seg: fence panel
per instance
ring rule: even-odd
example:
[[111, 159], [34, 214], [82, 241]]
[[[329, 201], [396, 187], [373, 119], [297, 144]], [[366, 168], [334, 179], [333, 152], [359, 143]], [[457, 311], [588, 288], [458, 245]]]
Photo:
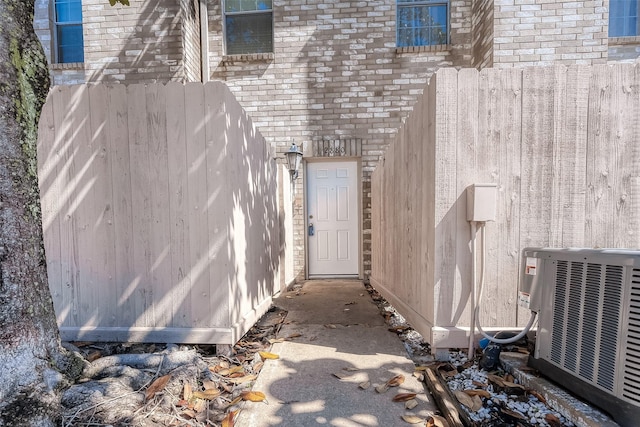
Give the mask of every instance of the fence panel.
[[38, 146], [40, 187], [43, 209], [43, 225], [50, 285], [63, 340], [180, 342], [231, 344], [238, 340], [269, 307], [272, 295], [280, 289], [280, 236], [288, 232], [282, 231], [277, 189], [277, 170], [268, 146], [228, 89], [220, 83], [194, 84], [169, 83], [165, 85], [87, 85], [53, 88], [42, 114]]
[[[495, 183], [498, 189], [497, 220], [487, 224], [487, 262], [485, 286], [480, 314], [483, 324], [491, 328], [517, 327], [529, 316], [519, 311], [516, 302], [521, 250], [527, 246], [640, 248], [640, 123], [640, 65], [625, 64], [612, 66], [585, 66], [471, 70], [444, 69], [437, 72], [425, 90], [420, 105], [434, 105], [433, 109], [417, 108], [405, 123], [374, 173], [372, 182], [373, 244], [372, 283], [397, 305], [408, 319], [435, 347], [463, 347], [468, 343], [471, 285], [471, 232], [466, 217], [466, 188], [473, 183]], [[407, 179], [434, 164], [435, 174], [432, 179]], [[399, 157], [419, 159], [424, 147], [434, 147], [420, 162], [389, 162]], [[427, 199], [402, 203], [392, 191], [401, 191], [413, 197]], [[424, 241], [435, 251], [415, 253], [418, 241]], [[413, 230], [412, 238], [396, 239], [403, 230]], [[433, 133], [421, 130], [423, 123], [435, 123]], [[408, 207], [422, 211], [416, 215], [403, 213]], [[428, 290], [417, 294], [408, 291], [422, 286]]]

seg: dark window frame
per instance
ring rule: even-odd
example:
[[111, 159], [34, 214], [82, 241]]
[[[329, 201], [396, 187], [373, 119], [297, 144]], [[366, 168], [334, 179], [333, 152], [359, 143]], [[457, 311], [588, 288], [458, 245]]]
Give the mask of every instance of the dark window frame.
[[[400, 48], [406, 47], [435, 46], [448, 45], [450, 41], [450, 0], [396, 0], [396, 46]], [[422, 43], [418, 41], [415, 34], [412, 43], [403, 43], [404, 38], [403, 32], [410, 28], [401, 26], [401, 12], [403, 9], [418, 8], [429, 8], [432, 7], [445, 7], [446, 23], [444, 27], [445, 32], [444, 37], [437, 40], [430, 37]], [[416, 27], [411, 27], [412, 30], [426, 29], [430, 27], [436, 28], [433, 26], [418, 26]]]
[[[273, 1], [271, 1], [271, 8], [267, 9], [259, 9], [258, 4], [261, 0], [256, 0], [256, 9], [236, 11], [227, 10], [228, 0], [223, 0], [223, 21], [225, 54], [231, 56], [235, 55], [268, 54], [274, 53], [274, 31], [273, 8]], [[257, 47], [257, 44], [253, 46], [245, 43], [239, 43], [235, 44], [230, 41], [230, 19], [246, 18], [245, 21], [249, 21], [250, 19], [254, 19], [254, 24], [258, 24], [258, 20], [269, 15], [270, 31], [270, 39], [265, 41], [264, 46]], [[246, 49], [251, 47], [255, 49]]]
[[[76, 2], [72, 0], [54, 0], [50, 2], [51, 6], [52, 38], [53, 42], [52, 57], [52, 63], [80, 63], [84, 62], [84, 37], [82, 33], [83, 29], [82, 16], [82, 1], [80, 0]], [[80, 60], [63, 60], [65, 55], [63, 51], [65, 47], [60, 44], [59, 30], [65, 28], [79, 27], [82, 35], [81, 41], [82, 43], [78, 51], [72, 56]], [[80, 20], [58, 20], [57, 6], [62, 3], [66, 3], [70, 6], [76, 3], [79, 5]]]
[[[610, 38], [619, 37], [636, 37], [640, 36], [640, 0], [610, 0], [609, 7], [609, 18], [608, 35]], [[635, 15], [629, 15], [624, 13], [623, 7], [622, 3], [626, 3], [630, 6], [635, 5]], [[622, 22], [622, 27], [616, 25], [612, 25], [612, 23], [617, 21]], [[614, 11], [618, 14], [614, 16]]]

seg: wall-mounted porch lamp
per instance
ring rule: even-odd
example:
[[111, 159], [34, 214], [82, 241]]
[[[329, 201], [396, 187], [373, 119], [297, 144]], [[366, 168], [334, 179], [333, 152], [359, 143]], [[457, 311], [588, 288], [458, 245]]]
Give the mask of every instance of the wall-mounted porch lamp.
[[291, 179], [292, 181], [296, 179], [298, 175], [298, 171], [300, 166], [303, 155], [302, 151], [298, 148], [294, 141], [292, 145], [289, 149], [285, 154], [287, 161], [288, 169], [291, 175]]

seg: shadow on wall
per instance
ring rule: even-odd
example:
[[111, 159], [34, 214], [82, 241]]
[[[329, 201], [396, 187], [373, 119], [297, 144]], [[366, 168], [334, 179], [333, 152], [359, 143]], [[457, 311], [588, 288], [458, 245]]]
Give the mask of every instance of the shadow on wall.
[[[472, 257], [469, 227], [458, 227], [459, 221], [466, 222], [466, 193], [463, 191], [442, 219], [436, 226], [436, 236], [442, 236], [441, 244], [444, 254], [443, 259], [455, 260], [460, 267], [454, 268], [444, 268], [441, 264], [436, 264], [434, 282], [437, 289], [437, 300], [435, 304], [437, 325], [442, 326], [454, 326], [468, 319], [462, 319], [471, 297], [471, 270], [463, 266], [470, 266]], [[453, 286], [456, 283], [460, 283], [460, 287]], [[460, 215], [465, 217], [461, 220]], [[463, 230], [468, 231], [463, 234]]]
[[234, 343], [269, 306], [279, 268], [279, 223], [277, 197], [277, 170], [266, 143], [224, 84], [171, 83], [163, 85], [89, 85], [54, 88], [42, 112], [39, 137], [39, 173], [49, 280], [63, 340]]
[[[85, 27], [92, 27], [84, 30], [86, 80], [90, 82], [111, 81], [143, 82], [190, 81], [201, 81], [199, 4], [197, 0], [165, 0], [153, 1], [131, 0], [129, 6], [116, 5], [112, 7], [106, 0], [83, 0], [85, 13], [83, 18]], [[100, 29], [94, 30], [95, 25]]]

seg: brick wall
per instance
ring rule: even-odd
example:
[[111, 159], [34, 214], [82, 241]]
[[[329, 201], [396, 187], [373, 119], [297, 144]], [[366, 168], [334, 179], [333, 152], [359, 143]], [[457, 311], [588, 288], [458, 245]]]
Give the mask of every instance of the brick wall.
[[493, 22], [494, 0], [481, 0], [473, 3], [472, 14], [472, 33], [473, 53], [472, 66], [479, 69], [493, 66]]
[[493, 49], [494, 67], [509, 66], [564, 64], [590, 64], [607, 63], [608, 0], [589, 0], [583, 1], [561, 0], [494, 0], [494, 44]]
[[[396, 1], [355, 1], [321, 0], [285, 1], [274, 1], [274, 55], [255, 56], [252, 61], [224, 56], [221, 11], [217, 1], [209, 1], [209, 43], [212, 78], [225, 81], [264, 135], [280, 153], [288, 149], [292, 141], [305, 142], [307, 157], [311, 141], [328, 139], [362, 139], [362, 192], [364, 271], [370, 270], [370, 176], [385, 148], [411, 110], [428, 79], [438, 68], [455, 65], [469, 67], [471, 58], [471, 38], [470, 1], [453, 1], [451, 5], [451, 45], [436, 49], [396, 50]], [[294, 208], [296, 271], [299, 279], [304, 276], [304, 210], [302, 196], [304, 173], [296, 181], [296, 199]]]
[[184, 53], [183, 61], [184, 63], [184, 77], [185, 81], [201, 81], [201, 60], [200, 29], [200, 15], [199, 0], [180, 0], [181, 8], [181, 13], [183, 17], [181, 21], [182, 35], [182, 49]]
[[158, 82], [174, 80], [183, 81], [200, 81], [200, 37], [198, 0], [131, 0], [129, 8], [118, 4], [112, 8], [107, 0], [83, 0], [83, 31], [85, 50], [85, 64], [52, 64], [52, 32], [49, 8], [50, 0], [35, 0], [34, 28], [43, 45], [50, 66], [53, 84], [72, 84], [97, 81]]

